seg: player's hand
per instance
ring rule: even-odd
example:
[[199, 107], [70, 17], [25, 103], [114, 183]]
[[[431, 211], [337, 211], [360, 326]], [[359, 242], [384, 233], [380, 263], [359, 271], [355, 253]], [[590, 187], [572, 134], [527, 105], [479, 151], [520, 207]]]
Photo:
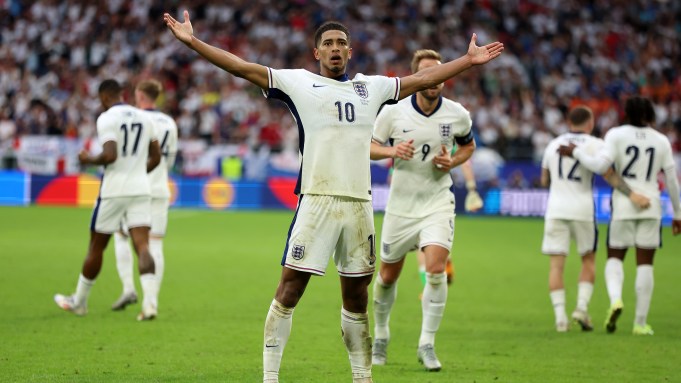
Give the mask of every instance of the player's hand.
[[674, 236], [681, 234], [681, 220], [672, 220], [672, 232]]
[[88, 151], [84, 149], [83, 149], [79, 152], [78, 156], [79, 162], [82, 164], [88, 164], [89, 156], [90, 158]]
[[409, 140], [400, 142], [395, 148], [395, 152], [392, 158], [399, 158], [403, 160], [408, 160], [412, 159], [414, 155], [415, 149], [413, 145], [414, 139]]
[[559, 146], [559, 147], [557, 151], [561, 156], [573, 157], [573, 152], [576, 147], [575, 143], [570, 143], [568, 146], [564, 145]]
[[451, 157], [445, 145], [441, 145], [440, 151], [438, 155], [434, 157], [432, 161], [435, 167], [440, 171], [448, 173], [452, 169], [452, 164]]
[[639, 209], [646, 209], [650, 207], [650, 199], [647, 197], [641, 194], [632, 191], [629, 196], [630, 201]]
[[496, 42], [480, 47], [476, 45], [477, 35], [474, 33], [472, 36], [467, 53], [470, 58], [472, 64], [477, 65], [484, 64], [494, 59], [500, 55], [504, 49], [504, 45], [500, 42]]
[[184, 12], [184, 22], [180, 23], [167, 13], [164, 13], [164, 21], [168, 27], [177, 39], [188, 45], [190, 45], [193, 34], [193, 28], [189, 18], [189, 14], [186, 9]]
[[467, 194], [465, 200], [465, 210], [468, 212], [475, 212], [481, 209], [484, 205], [484, 203], [478, 192], [475, 190], [470, 190]]

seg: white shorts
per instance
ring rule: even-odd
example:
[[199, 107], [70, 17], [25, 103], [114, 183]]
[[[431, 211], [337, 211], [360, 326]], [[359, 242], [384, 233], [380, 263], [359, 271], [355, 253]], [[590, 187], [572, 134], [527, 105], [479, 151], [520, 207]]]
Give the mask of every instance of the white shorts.
[[91, 231], [106, 234], [111, 234], [120, 229], [122, 221], [129, 227], [136, 227], [143, 226], [150, 227], [151, 221], [151, 198], [148, 196], [134, 196], [132, 197], [116, 197], [103, 199], [98, 198], [92, 215], [91, 224]]
[[423, 218], [409, 218], [386, 213], [383, 224], [382, 231], [381, 261], [387, 263], [395, 263], [403, 259], [408, 252], [423, 248], [429, 245], [436, 245], [451, 250], [454, 236], [454, 219], [455, 215], [452, 210], [451, 212], [439, 212]]
[[607, 241], [608, 247], [619, 249], [625, 249], [631, 247], [636, 247], [646, 249], [657, 249], [661, 247], [661, 221], [658, 219], [634, 219], [630, 220], [612, 220], [609, 225], [608, 230], [608, 237]]
[[598, 239], [598, 232], [597, 225], [592, 221], [582, 221], [558, 219], [546, 219], [544, 227], [544, 234], [542, 246], [542, 253], [549, 255], [568, 255], [570, 250], [570, 240], [575, 240], [577, 250], [580, 255], [584, 255], [587, 253], [596, 251]]
[[165, 236], [166, 232], [168, 219], [169, 199], [167, 198], [151, 198], [151, 229], [150, 234], [159, 237]]
[[372, 202], [346, 197], [322, 195], [300, 195], [297, 208], [290, 228], [282, 261], [282, 266], [318, 275], [324, 275], [332, 253], [339, 275], [344, 276], [360, 276], [371, 275], [375, 268], [375, 235]]

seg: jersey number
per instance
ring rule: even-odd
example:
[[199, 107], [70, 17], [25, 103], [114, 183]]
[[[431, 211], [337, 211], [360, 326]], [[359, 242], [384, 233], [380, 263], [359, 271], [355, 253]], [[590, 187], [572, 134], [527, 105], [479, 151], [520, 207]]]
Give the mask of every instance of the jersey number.
[[344, 108], [344, 112], [345, 120], [350, 123], [354, 122], [355, 118], [355, 112], [354, 105], [351, 103], [346, 103], [343, 108], [343, 105], [340, 101], [334, 102], [337, 107], [338, 111], [338, 118], [341, 123], [343, 120], [343, 110]]
[[422, 161], [426, 161], [425, 160], [427, 156], [430, 151], [430, 147], [428, 144], [424, 144], [422, 148], [422, 155], [423, 153]]
[[169, 153], [169, 149], [167, 143], [168, 138], [169, 134], [169, 131], [166, 131], [165, 133], [160, 147], [162, 155], [165, 157], [167, 157]]
[[[636, 146], [628, 146], [625, 153], [632, 156], [631, 160], [629, 162], [622, 172], [622, 176], [626, 178], [635, 179], [636, 175], [630, 172], [631, 168], [638, 159], [640, 149]], [[648, 154], [649, 160], [646, 177], [646, 181], [650, 181], [655, 152], [655, 148], [650, 147], [644, 151]]]
[[[573, 181], [577, 181], [577, 182], [581, 181], [581, 177], [580, 177], [575, 174], [576, 170], [579, 165], [579, 161], [575, 161], [574, 165], [573, 165], [568, 174], [567, 179], [568, 180]], [[564, 178], [563, 173], [563, 156], [559, 156], [559, 162], [558, 171], [559, 179], [563, 179]]]
[[129, 133], [127, 123], [120, 126], [124, 134], [124, 140], [122, 148], [122, 156], [126, 156], [127, 154], [128, 140], [129, 134], [136, 133], [133, 146], [131, 155], [136, 155], [142, 129], [142, 123], [132, 123], [130, 127], [130, 131]]

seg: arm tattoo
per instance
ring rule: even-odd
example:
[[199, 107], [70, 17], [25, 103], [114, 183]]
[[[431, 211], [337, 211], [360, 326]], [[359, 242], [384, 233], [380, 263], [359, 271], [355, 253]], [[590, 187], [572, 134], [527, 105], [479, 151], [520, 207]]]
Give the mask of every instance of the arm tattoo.
[[608, 183], [614, 188], [618, 190], [626, 196], [629, 196], [631, 193], [631, 189], [621, 176], [614, 171], [610, 171], [605, 178]]

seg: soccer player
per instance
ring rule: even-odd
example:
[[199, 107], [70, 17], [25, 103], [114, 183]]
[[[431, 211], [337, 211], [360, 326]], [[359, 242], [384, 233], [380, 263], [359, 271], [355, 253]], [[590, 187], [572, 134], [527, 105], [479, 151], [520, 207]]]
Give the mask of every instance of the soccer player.
[[633, 335], [653, 335], [652, 327], [646, 322], [652, 297], [654, 281], [653, 274], [653, 261], [656, 250], [661, 246], [661, 224], [662, 210], [658, 177], [660, 171], [664, 172], [667, 189], [673, 210], [672, 231], [675, 236], [681, 233], [681, 206], [678, 181], [670, 143], [668, 138], [654, 129], [655, 117], [654, 107], [649, 99], [636, 96], [628, 99], [625, 104], [625, 125], [612, 128], [606, 133], [604, 148], [596, 154], [591, 154], [579, 146], [563, 145], [559, 148], [561, 155], [573, 156], [588, 168], [597, 173], [602, 173], [611, 167], [634, 188], [651, 200], [649, 209], [641, 210], [627, 198], [627, 190], [619, 188], [612, 192], [612, 213], [608, 233], [608, 257], [605, 267], [606, 284], [611, 304], [606, 317], [605, 328], [610, 334], [616, 330], [616, 322], [623, 310], [622, 291], [624, 274], [623, 263], [628, 248], [635, 247], [637, 267], [636, 280], [636, 303]]
[[230, 53], [202, 42], [194, 36], [188, 13], [184, 11], [184, 22], [180, 23], [166, 13], [165, 22], [176, 38], [217, 66], [260, 87], [267, 97], [284, 101], [298, 124], [302, 161], [296, 191], [299, 197], [297, 209], [290, 227], [282, 261], [282, 271], [279, 284], [265, 321], [263, 353], [264, 382], [277, 382], [284, 348], [291, 330], [292, 315], [312, 275], [323, 275], [332, 254], [340, 277], [342, 297], [341, 322], [342, 335], [349, 357], [354, 382], [371, 382], [371, 343], [367, 311], [368, 289], [374, 271], [375, 255], [374, 245], [375, 235], [371, 197], [369, 149], [373, 123], [382, 104], [396, 101], [419, 90], [434, 86], [475, 65], [483, 64], [500, 55], [504, 45], [497, 42], [478, 48], [474, 34], [467, 54], [454, 61], [402, 79], [358, 74], [351, 79], [346, 72], [348, 61], [352, 56], [350, 35], [346, 27], [336, 22], [326, 22], [315, 32], [313, 53], [320, 66], [318, 75], [302, 69], [278, 70], [246, 61]]
[[[422, 326], [416, 356], [428, 371], [439, 371], [442, 366], [434, 351], [435, 335], [442, 319], [447, 298], [446, 265], [451, 249], [454, 233], [454, 196], [450, 189], [452, 185], [450, 170], [466, 162], [474, 152], [475, 144], [471, 127], [472, 123], [469, 113], [462, 105], [441, 96], [443, 82], [422, 90], [393, 106], [386, 106], [377, 117], [370, 150], [371, 159], [395, 158], [394, 169], [382, 231], [381, 260], [380, 269], [373, 289], [374, 297], [375, 338], [371, 363], [383, 366], [387, 361], [387, 347], [390, 340], [389, 317], [397, 293], [397, 283], [407, 253], [415, 248], [422, 249], [425, 255], [426, 273], [426, 282], [422, 298]], [[411, 65], [412, 72], [415, 76], [426, 70], [441, 67], [441, 56], [437, 51], [423, 49], [414, 53]], [[451, 154], [455, 141], [458, 147], [455, 153]], [[392, 140], [394, 146], [383, 146]]]
[[[565, 259], [569, 253], [570, 239], [575, 239], [577, 251], [581, 256], [582, 265], [578, 286], [577, 306], [571, 315], [573, 321], [580, 325], [583, 331], [590, 331], [594, 329], [587, 309], [592, 295], [595, 278], [595, 254], [598, 236], [597, 224], [594, 219], [593, 173], [577, 161], [560, 156], [557, 150], [560, 145], [572, 143], [580, 146], [581, 150], [593, 153], [598, 152], [603, 145], [603, 140], [590, 135], [594, 126], [594, 118], [591, 110], [583, 106], [577, 106], [568, 113], [567, 120], [570, 131], [553, 139], [546, 147], [542, 162], [541, 185], [550, 188], [549, 197], [546, 209], [542, 252], [550, 256], [549, 283], [550, 298], [554, 309], [556, 331], [567, 332], [569, 324], [565, 308], [565, 292], [563, 279]], [[634, 203], [649, 204], [648, 199], [629, 190], [621, 178], [610, 169], [604, 176], [611, 185], [624, 191]]]
[[139, 109], [122, 103], [122, 89], [118, 82], [108, 78], [100, 84], [98, 91], [100, 101], [105, 111], [99, 116], [96, 123], [98, 137], [103, 146], [102, 154], [91, 156], [84, 150], [79, 153], [80, 163], [86, 165], [104, 165], [104, 172], [96, 205], [93, 212], [90, 228], [91, 232], [87, 255], [82, 268], [75, 294], [68, 296], [57, 294], [53, 297], [58, 306], [77, 315], [85, 315], [87, 311], [87, 301], [92, 286], [101, 268], [103, 255], [112, 233], [118, 230], [123, 219], [127, 222], [138, 259], [139, 273], [144, 294], [142, 312], [137, 320], [153, 319], [156, 314], [156, 302], [158, 289], [153, 260], [149, 251], [150, 205], [150, 187], [147, 173], [155, 168], [160, 161], [160, 150], [151, 120]]
[[[152, 122], [156, 134], [160, 141], [161, 160], [159, 165], [149, 173], [149, 180], [151, 187], [151, 226], [149, 242], [149, 247], [155, 266], [155, 274], [158, 281], [159, 289], [163, 278], [164, 266], [163, 240], [167, 226], [170, 191], [168, 185], [168, 172], [174, 164], [177, 152], [178, 132], [177, 126], [174, 120], [166, 114], [156, 110], [156, 101], [163, 90], [161, 84], [155, 80], [145, 80], [138, 84], [134, 93], [136, 106], [144, 111]], [[133, 279], [133, 262], [127, 230], [119, 230], [114, 235], [114, 240], [117, 268], [123, 287], [122, 295], [112, 306], [112, 310], [123, 310], [127, 305], [138, 302]]]

